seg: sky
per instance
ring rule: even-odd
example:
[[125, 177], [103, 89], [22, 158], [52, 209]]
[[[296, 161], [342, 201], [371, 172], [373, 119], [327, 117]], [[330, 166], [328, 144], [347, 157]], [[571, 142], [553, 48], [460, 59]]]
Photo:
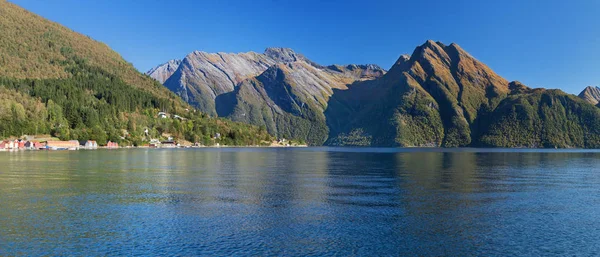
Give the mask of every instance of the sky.
[[388, 70], [401, 54], [412, 53], [415, 47], [430, 39], [448, 44], [454, 42], [509, 81], [518, 80], [531, 87], [559, 88], [569, 93], [578, 93], [585, 87], [591, 85], [600, 86], [600, 3], [596, 0], [529, 0], [484, 1], [480, 0], [431, 0], [427, 1], [379, 0], [305, 0], [181, 0], [177, 1], [141, 0], [104, 0], [100, 1], [74, 0], [8, 0], [31, 11], [109, 45], [142, 72], [171, 59], [180, 59], [194, 50], [210, 52], [263, 52], [266, 47], [289, 47], [320, 64], [377, 64]]

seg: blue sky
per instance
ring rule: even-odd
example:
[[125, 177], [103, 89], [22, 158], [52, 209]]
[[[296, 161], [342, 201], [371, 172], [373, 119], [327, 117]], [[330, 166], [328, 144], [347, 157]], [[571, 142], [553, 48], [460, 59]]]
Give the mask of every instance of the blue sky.
[[577, 93], [589, 85], [600, 85], [600, 0], [565, 1], [552, 0], [540, 1], [513, 0], [495, 1], [472, 0], [462, 1], [405, 1], [397, 0], [373, 1], [309, 0], [304, 1], [282, 0], [216, 0], [212, 1], [192, 0], [171, 1], [111, 0], [96, 1], [66, 0], [9, 0], [31, 11], [106, 43], [143, 72], [170, 59], [181, 58], [193, 50], [230, 52], [263, 51], [266, 47], [275, 46], [290, 47], [320, 64], [374, 63], [388, 69], [401, 54], [412, 52], [416, 46], [430, 39], [447, 43], [455, 42], [508, 80], [518, 80], [532, 87], [560, 88], [570, 93]]

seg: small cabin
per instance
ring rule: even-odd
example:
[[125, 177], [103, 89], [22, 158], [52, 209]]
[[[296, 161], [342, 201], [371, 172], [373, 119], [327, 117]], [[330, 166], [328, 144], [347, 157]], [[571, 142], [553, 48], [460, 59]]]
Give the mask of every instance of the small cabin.
[[98, 145], [96, 141], [89, 140], [87, 141], [83, 144], [83, 147], [86, 149], [97, 149], [98, 147]]
[[106, 146], [107, 148], [111, 149], [115, 149], [119, 148], [119, 144], [118, 143], [109, 141]]
[[164, 141], [162, 142], [161, 143], [161, 148], [174, 148], [178, 147], [176, 142], [174, 141]]

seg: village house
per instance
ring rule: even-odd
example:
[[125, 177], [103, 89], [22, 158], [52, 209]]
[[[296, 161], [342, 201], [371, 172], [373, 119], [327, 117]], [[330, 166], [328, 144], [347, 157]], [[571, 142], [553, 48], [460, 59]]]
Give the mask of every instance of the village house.
[[168, 117], [167, 113], [163, 112], [160, 112], [156, 115], [160, 118], [164, 118], [162, 119], [168, 118]]
[[151, 139], [149, 145], [150, 148], [159, 148], [160, 146], [160, 141], [157, 139]]
[[5, 140], [1, 142], [0, 148], [7, 150], [17, 149], [18, 147], [18, 142], [15, 148], [15, 141], [11, 140]]
[[88, 140], [84, 142], [80, 145], [82, 145], [84, 149], [97, 149], [98, 147], [98, 145], [96, 141]]
[[30, 141], [27, 141], [26, 143], [25, 141], [24, 148], [30, 150], [34, 150], [36, 149], [34, 145], [34, 142]]
[[46, 144], [46, 148], [50, 150], [78, 150], [80, 146], [79, 142], [75, 140], [70, 140], [72, 141], [47, 141]]
[[116, 149], [120, 147], [119, 146], [118, 143], [109, 141], [106, 146], [106, 148], [112, 149]]
[[187, 119], [185, 118], [184, 118], [178, 115], [174, 115], [174, 117], [173, 115], [174, 119], [178, 119], [182, 121], [185, 121]]
[[178, 147], [178, 146], [175, 141], [163, 141], [165, 142], [161, 142], [161, 148], [174, 148]]
[[47, 146], [43, 143], [39, 142], [34, 142], [34, 149], [37, 150], [43, 149]]

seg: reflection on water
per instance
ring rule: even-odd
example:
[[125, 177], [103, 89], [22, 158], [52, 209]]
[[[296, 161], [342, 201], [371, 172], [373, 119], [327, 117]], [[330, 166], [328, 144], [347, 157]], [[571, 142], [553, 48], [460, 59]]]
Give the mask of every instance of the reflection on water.
[[0, 255], [349, 255], [598, 255], [600, 200], [600, 152], [464, 151], [317, 148], [313, 149], [212, 149], [190, 150], [143, 150], [0, 153]]

